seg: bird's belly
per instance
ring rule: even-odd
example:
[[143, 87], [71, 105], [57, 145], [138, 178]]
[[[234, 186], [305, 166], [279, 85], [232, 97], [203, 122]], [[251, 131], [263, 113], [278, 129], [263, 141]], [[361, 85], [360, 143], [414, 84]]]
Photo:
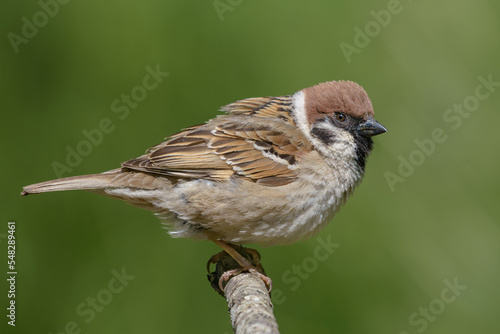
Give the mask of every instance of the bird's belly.
[[199, 239], [206, 239], [204, 231], [208, 230], [219, 238], [230, 243], [240, 244], [255, 243], [264, 245], [283, 244], [288, 244], [313, 235], [328, 223], [346, 199], [351, 189], [340, 188], [332, 182], [328, 183], [323, 179], [316, 182], [294, 182], [285, 186], [273, 187], [268, 187], [246, 181], [242, 182], [228, 182], [220, 183], [204, 180], [190, 181], [176, 187], [170, 196], [161, 203], [156, 204], [165, 207], [164, 215], [170, 227], [170, 234], [175, 237], [183, 237]]

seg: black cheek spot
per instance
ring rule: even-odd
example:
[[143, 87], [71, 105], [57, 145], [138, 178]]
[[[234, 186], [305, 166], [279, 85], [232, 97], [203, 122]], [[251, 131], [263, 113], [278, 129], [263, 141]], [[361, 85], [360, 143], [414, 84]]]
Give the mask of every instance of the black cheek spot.
[[315, 137], [322, 141], [324, 144], [328, 145], [332, 144], [335, 140], [335, 134], [333, 133], [327, 129], [320, 127], [313, 127], [311, 131], [311, 134]]

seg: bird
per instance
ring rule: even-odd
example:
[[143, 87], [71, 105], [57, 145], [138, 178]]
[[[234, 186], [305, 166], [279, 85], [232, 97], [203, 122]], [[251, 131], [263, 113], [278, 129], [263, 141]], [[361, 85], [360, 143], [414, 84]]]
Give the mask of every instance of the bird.
[[313, 236], [332, 219], [362, 180], [368, 158], [373, 148], [372, 137], [388, 130], [375, 119], [372, 103], [363, 87], [353, 81], [328, 81], [298, 91], [292, 95], [251, 98], [236, 101], [221, 108], [225, 113], [199, 125], [188, 127], [166, 138], [164, 142], [148, 149], [145, 154], [122, 163], [120, 168], [97, 174], [68, 177], [25, 186], [21, 195], [70, 190], [84, 190], [123, 200], [132, 205], [152, 211], [162, 219], [172, 237], [208, 240], [215, 242], [240, 265], [241, 269], [224, 276], [224, 281], [237, 272], [248, 271], [256, 273], [271, 287], [273, 282], [262, 273], [261, 266], [250, 262], [237, 251], [238, 246], [250, 243], [266, 246], [288, 244]]

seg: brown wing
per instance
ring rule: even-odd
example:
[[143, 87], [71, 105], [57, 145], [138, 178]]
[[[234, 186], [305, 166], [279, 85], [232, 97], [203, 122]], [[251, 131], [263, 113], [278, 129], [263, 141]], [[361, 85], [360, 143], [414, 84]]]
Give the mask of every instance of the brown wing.
[[251, 98], [235, 102], [222, 108], [222, 110], [235, 115], [244, 115], [262, 117], [275, 117], [286, 121], [291, 124], [296, 125], [291, 115], [292, 97], [290, 96], [283, 96], [281, 97], [267, 97]]
[[265, 185], [274, 186], [288, 184], [296, 179], [295, 165], [310, 148], [308, 141], [296, 127], [283, 119], [270, 116], [266, 117], [259, 117], [251, 116], [246, 113], [220, 116], [204, 125], [189, 128], [173, 136], [165, 142], [152, 148], [143, 156], [123, 163], [122, 167], [158, 174], [193, 179], [227, 180], [231, 177], [242, 177]]

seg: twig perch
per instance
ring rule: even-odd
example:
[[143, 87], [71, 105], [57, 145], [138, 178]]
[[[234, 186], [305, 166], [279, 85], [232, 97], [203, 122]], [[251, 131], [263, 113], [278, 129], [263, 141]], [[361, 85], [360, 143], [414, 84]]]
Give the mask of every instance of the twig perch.
[[[216, 271], [209, 274], [209, 280], [216, 291], [226, 298], [228, 305], [233, 329], [235, 334], [245, 334], [266, 333], [279, 334], [278, 327], [273, 311], [273, 307], [268, 290], [262, 279], [252, 273], [244, 272], [230, 278], [224, 288], [224, 292], [220, 291], [218, 284], [220, 276], [226, 271], [237, 268], [239, 266], [229, 255], [225, 254], [218, 259], [216, 266]], [[237, 250], [250, 260], [251, 256], [242, 248]]]

